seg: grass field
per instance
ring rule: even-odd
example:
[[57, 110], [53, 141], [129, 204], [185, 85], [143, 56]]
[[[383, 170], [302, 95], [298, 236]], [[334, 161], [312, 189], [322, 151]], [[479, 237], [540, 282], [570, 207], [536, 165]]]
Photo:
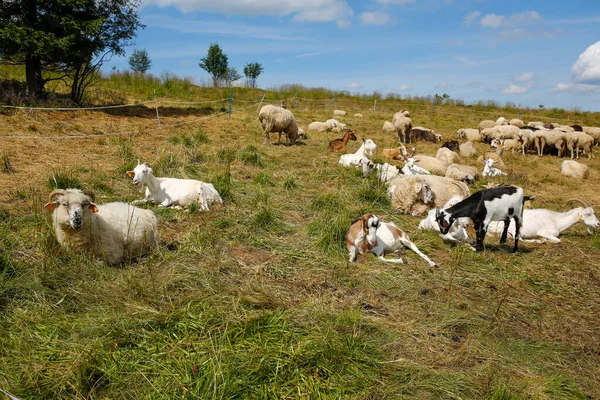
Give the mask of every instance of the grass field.
[[[104, 111], [61, 112], [5, 110], [0, 115], [1, 136], [40, 136], [40, 140], [0, 138], [0, 387], [23, 399], [231, 399], [235, 398], [402, 399], [600, 399], [600, 237], [577, 225], [562, 234], [560, 244], [520, 243], [518, 254], [509, 253], [512, 242], [499, 246], [497, 237], [487, 235], [485, 252], [475, 253], [462, 246], [449, 246], [433, 233], [417, 231], [419, 218], [393, 214], [383, 186], [337, 164], [339, 156], [326, 152], [326, 144], [338, 134], [309, 132], [308, 139], [294, 146], [264, 145], [254, 103], [234, 103], [233, 108], [250, 108], [206, 119], [229, 105], [225, 102], [201, 106], [162, 104], [159, 109], [163, 129], [158, 129], [154, 104]], [[157, 176], [187, 177], [213, 182], [226, 201], [220, 212], [191, 213], [148, 205], [157, 215], [162, 246], [146, 257], [113, 268], [81, 254], [60, 250], [53, 233], [49, 213], [42, 208], [55, 185], [92, 189], [99, 203], [143, 198], [124, 173], [139, 159], [149, 163]], [[526, 194], [537, 196], [533, 206], [566, 211], [565, 200], [577, 196], [596, 203], [600, 189], [600, 161], [581, 159], [592, 168], [589, 179], [582, 182], [561, 178], [559, 157], [506, 154], [506, 181], [523, 186]], [[343, 239], [351, 220], [370, 210], [405, 229], [420, 249], [441, 266], [433, 270], [413, 252], [405, 253], [406, 265], [385, 265], [370, 254], [349, 265]], [[293, 110], [300, 127], [330, 118], [333, 107], [363, 113], [365, 118], [339, 117], [359, 136], [373, 139], [381, 149], [395, 146], [397, 139], [380, 128], [403, 105], [401, 100], [379, 101], [376, 109], [365, 99], [338, 95], [331, 109], [325, 93], [300, 96]], [[481, 119], [518, 116], [515, 109], [446, 104], [435, 107], [416, 103], [410, 108], [413, 124], [431, 127], [448, 139], [455, 139], [458, 127], [475, 127]], [[600, 125], [600, 115], [564, 110], [538, 110], [547, 122], [560, 117], [587, 125]], [[218, 99], [224, 93], [202, 89], [202, 98], [191, 84], [186, 95], [160, 94], [169, 100]], [[126, 90], [113, 97], [124, 102], [148, 100], [147, 91]], [[259, 99], [265, 93], [237, 89], [238, 98]], [[418, 152], [434, 155], [438, 145], [419, 142]], [[95, 135], [85, 139], [41, 139], [65, 135]], [[517, 111], [525, 121], [535, 110]], [[268, 98], [287, 98], [291, 93], [268, 94]], [[470, 189], [476, 190], [489, 181], [481, 180]], [[482, 168], [473, 158], [461, 161]], [[124, 131], [131, 135], [101, 136]], [[360, 145], [350, 141], [350, 153]], [[487, 145], [477, 144], [480, 154]]]

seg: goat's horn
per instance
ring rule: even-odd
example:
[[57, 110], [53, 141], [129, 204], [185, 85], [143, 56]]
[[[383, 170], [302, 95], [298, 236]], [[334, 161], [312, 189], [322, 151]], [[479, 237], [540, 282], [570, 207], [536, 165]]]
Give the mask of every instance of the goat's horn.
[[585, 200], [581, 198], [569, 198], [565, 203], [565, 204], [570, 202], [573, 201], [581, 203], [584, 207], [588, 208], [592, 206]]
[[93, 203], [94, 201], [95, 203], [95, 195], [92, 191], [88, 190], [84, 190], [83, 193], [84, 194], [90, 197]]
[[53, 201], [55, 196], [64, 194], [65, 192], [65, 190], [63, 189], [57, 189], [53, 191], [52, 191], [49, 196], [49, 202], [51, 202]]

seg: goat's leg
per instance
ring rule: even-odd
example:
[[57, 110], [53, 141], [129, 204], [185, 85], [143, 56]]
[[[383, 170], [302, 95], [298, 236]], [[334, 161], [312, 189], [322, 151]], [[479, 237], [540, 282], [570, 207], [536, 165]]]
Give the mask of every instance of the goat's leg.
[[521, 223], [522, 225], [521, 219], [517, 216], [513, 217], [513, 218], [515, 222], [515, 237], [514, 235], [515, 243], [512, 252], [514, 253], [516, 252], [518, 248], [518, 244], [520, 237], [520, 233]]
[[510, 224], [510, 219], [505, 219], [504, 222], [504, 226], [502, 234], [500, 239], [500, 243], [502, 244], [506, 242], [508, 233], [508, 229]]
[[429, 259], [425, 254], [421, 252], [413, 242], [406, 237], [404, 238], [400, 238], [400, 240], [403, 246], [412, 250], [416, 253], [428, 263], [430, 267], [436, 267], [436, 263]]
[[348, 250], [349, 250], [349, 262], [354, 262], [356, 258], [356, 254], [357, 248], [354, 246], [350, 246]]

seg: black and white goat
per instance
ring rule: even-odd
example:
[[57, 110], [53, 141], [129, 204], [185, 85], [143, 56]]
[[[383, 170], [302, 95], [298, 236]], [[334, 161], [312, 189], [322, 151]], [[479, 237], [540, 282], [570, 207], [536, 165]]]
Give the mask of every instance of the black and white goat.
[[504, 221], [504, 227], [501, 238], [499, 243], [505, 243], [511, 218], [515, 220], [515, 243], [512, 252], [517, 252], [522, 224], [523, 206], [524, 201], [533, 197], [524, 196], [522, 187], [510, 185], [503, 185], [477, 192], [462, 201], [447, 209], [439, 211], [435, 217], [442, 234], [447, 234], [456, 219], [463, 217], [469, 217], [473, 222], [477, 237], [476, 251], [484, 250], [483, 242], [490, 222], [495, 221]]

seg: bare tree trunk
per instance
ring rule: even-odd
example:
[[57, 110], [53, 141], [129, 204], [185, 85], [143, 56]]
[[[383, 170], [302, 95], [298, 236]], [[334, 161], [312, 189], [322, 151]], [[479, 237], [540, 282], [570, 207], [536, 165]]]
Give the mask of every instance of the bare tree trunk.
[[42, 77], [42, 71], [41, 60], [37, 58], [29, 57], [25, 61], [27, 91], [29, 95], [33, 95], [39, 97], [43, 92], [44, 87], [44, 83]]

